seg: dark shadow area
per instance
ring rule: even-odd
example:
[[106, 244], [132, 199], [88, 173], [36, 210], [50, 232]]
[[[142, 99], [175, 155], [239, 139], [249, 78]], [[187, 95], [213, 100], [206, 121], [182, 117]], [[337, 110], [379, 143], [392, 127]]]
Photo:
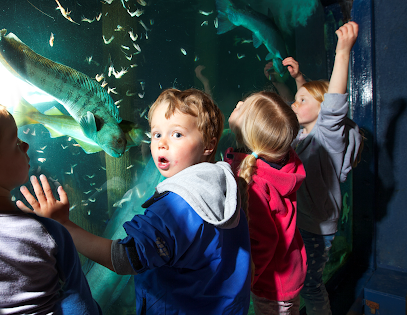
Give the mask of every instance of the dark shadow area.
[[[394, 160], [396, 152], [396, 140], [400, 130], [400, 119], [405, 114], [407, 103], [405, 99], [398, 99], [385, 108], [390, 112], [387, 120], [383, 127], [385, 137], [378, 139], [377, 144], [373, 144], [372, 134], [365, 132], [366, 140], [361, 162], [353, 173], [354, 210], [353, 214], [354, 226], [354, 249], [348, 263], [336, 273], [326, 285], [330, 296], [332, 311], [333, 315], [346, 314], [351, 309], [354, 314], [358, 314], [358, 310], [363, 306], [363, 296], [360, 296], [360, 292], [365, 287], [376, 267], [376, 253], [375, 224], [383, 220], [388, 215], [389, 204], [394, 197], [396, 186], [394, 172]], [[371, 171], [375, 151], [377, 155], [377, 176]], [[354, 297], [359, 295], [356, 301]]]

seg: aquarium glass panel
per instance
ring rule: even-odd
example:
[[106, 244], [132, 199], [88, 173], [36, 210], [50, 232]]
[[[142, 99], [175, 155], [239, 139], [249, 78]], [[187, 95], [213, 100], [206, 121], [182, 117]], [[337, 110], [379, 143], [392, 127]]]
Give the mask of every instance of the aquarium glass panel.
[[[163, 90], [169, 88], [186, 89], [191, 87], [204, 90], [211, 95], [225, 115], [225, 130], [218, 148], [216, 159], [221, 160], [226, 149], [235, 145], [235, 140], [228, 128], [227, 119], [238, 101], [252, 92], [266, 89], [278, 92], [290, 105], [296, 92], [295, 82], [280, 61], [290, 55], [297, 60], [307, 80], [328, 79], [332, 70], [336, 41], [335, 31], [349, 16], [350, 9], [331, 1], [326, 3], [315, 0], [263, 0], [237, 1], [232, 8], [228, 0], [19, 0], [2, 0], [1, 26], [0, 103], [6, 106], [14, 116], [19, 128], [19, 138], [29, 143], [30, 175], [46, 174], [53, 189], [62, 184], [68, 194], [70, 203], [70, 215], [73, 221], [90, 232], [111, 239], [125, 238], [123, 223], [144, 212], [141, 204], [153, 194], [155, 186], [163, 179], [151, 159], [149, 146], [150, 136], [147, 117], [149, 108]], [[82, 265], [94, 296], [106, 314], [135, 314], [134, 284], [131, 276], [120, 276], [80, 256]], [[347, 259], [352, 249], [352, 182], [350, 177], [343, 187], [343, 213], [324, 277], [329, 279]], [[239, 21], [225, 21], [225, 8], [243, 13]], [[13, 199], [23, 199], [17, 188], [13, 193]]]

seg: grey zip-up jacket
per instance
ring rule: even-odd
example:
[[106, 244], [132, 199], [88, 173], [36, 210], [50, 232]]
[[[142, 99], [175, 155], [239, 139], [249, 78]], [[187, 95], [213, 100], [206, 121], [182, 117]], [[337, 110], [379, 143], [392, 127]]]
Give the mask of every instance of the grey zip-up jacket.
[[337, 225], [341, 210], [342, 202], [340, 183], [345, 181], [359, 150], [362, 139], [358, 127], [353, 121], [346, 117], [348, 110], [347, 94], [325, 94], [317, 121], [309, 135], [301, 139], [302, 130], [294, 141], [293, 146], [303, 163], [306, 171], [306, 178], [297, 192], [298, 208], [297, 226], [302, 229], [315, 234], [324, 235], [334, 234], [337, 230]]

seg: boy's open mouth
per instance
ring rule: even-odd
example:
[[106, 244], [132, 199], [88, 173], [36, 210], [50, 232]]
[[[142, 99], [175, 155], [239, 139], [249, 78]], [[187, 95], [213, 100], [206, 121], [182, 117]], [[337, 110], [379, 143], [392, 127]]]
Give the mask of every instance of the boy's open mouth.
[[162, 169], [168, 168], [170, 163], [169, 162], [165, 157], [159, 157], [158, 160], [158, 166], [161, 170]]

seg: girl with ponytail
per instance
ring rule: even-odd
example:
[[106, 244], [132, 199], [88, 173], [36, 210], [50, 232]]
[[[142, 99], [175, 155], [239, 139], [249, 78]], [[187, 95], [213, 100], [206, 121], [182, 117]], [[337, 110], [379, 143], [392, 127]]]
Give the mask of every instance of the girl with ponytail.
[[300, 127], [296, 116], [292, 109], [275, 93], [262, 91], [253, 94], [237, 104], [235, 109], [229, 118], [230, 129], [236, 135], [238, 149], [229, 148], [225, 155], [225, 161], [230, 163], [238, 181], [242, 199], [242, 206], [246, 211], [249, 221], [252, 260], [254, 268], [251, 291], [255, 314], [299, 314], [299, 293], [303, 285], [307, 269], [305, 248], [300, 234], [296, 226], [297, 207], [296, 192], [305, 177], [305, 171], [301, 161], [291, 146], [292, 141], [296, 138]]

